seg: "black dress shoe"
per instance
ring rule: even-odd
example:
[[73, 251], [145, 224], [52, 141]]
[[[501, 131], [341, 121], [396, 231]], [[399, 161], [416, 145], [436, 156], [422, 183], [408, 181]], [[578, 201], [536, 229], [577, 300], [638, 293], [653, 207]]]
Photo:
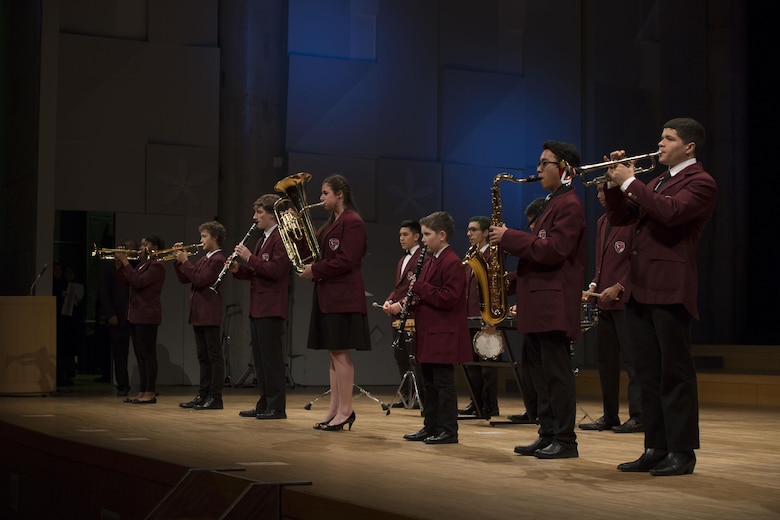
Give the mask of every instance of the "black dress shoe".
[[287, 419], [286, 412], [273, 409], [271, 409], [266, 411], [256, 414], [256, 419]]
[[198, 410], [210, 410], [223, 409], [223, 403], [221, 398], [209, 396], [202, 404], [194, 405], [193, 409]]
[[587, 423], [579, 424], [579, 428], [586, 430], [595, 430], [599, 431], [612, 429], [615, 426], [619, 426], [620, 424], [619, 420], [611, 421], [607, 420], [602, 416], [592, 423]]
[[647, 448], [637, 461], [619, 464], [617, 467], [618, 470], [624, 472], [646, 472], [657, 466], [661, 461], [665, 459], [668, 453], [666, 450], [651, 448]]
[[400, 400], [391, 404], [391, 408], [405, 408], [405, 404], [404, 400]]
[[431, 433], [423, 428], [415, 433], [407, 434], [403, 436], [404, 439], [410, 441], [422, 441], [429, 437], [433, 436]]
[[458, 414], [463, 415], [476, 415], [478, 414], [477, 409], [474, 403], [470, 402], [467, 406], [466, 408], [458, 410]]
[[671, 476], [689, 474], [693, 473], [696, 461], [695, 453], [693, 451], [689, 452], [669, 452], [665, 458], [653, 468], [649, 470], [650, 474], [654, 476]]
[[500, 413], [498, 408], [491, 408], [484, 411], [484, 415], [487, 417], [497, 417], [501, 414]]
[[537, 449], [534, 453], [534, 457], [541, 459], [553, 459], [574, 458], [578, 458], [578, 450], [576, 446], [567, 447], [554, 440], [549, 446], [541, 449]]
[[537, 419], [531, 419], [526, 411], [521, 414], [516, 414], [507, 416], [507, 419], [513, 423], [518, 424], [535, 424]]
[[264, 411], [259, 412], [254, 408], [250, 410], [244, 410], [239, 412], [239, 416], [243, 417], [247, 417], [256, 418], [259, 413], [264, 413]]
[[198, 405], [202, 404], [206, 401], [207, 397], [205, 396], [198, 395], [194, 398], [188, 402], [179, 403], [179, 407], [186, 408], [193, 408]]
[[133, 399], [132, 402], [134, 404], [156, 404], [157, 402], [156, 397], [154, 397], [150, 399]]
[[443, 432], [437, 435], [433, 435], [426, 438], [422, 441], [426, 444], [447, 444], [458, 443], [458, 435], [450, 432]]
[[621, 425], [612, 427], [612, 431], [616, 433], [635, 433], [644, 432], [644, 428], [642, 424], [633, 419], [630, 419]]
[[552, 439], [543, 437], [539, 437], [535, 442], [529, 445], [525, 446], [517, 446], [514, 448], [514, 452], [521, 455], [527, 456], [531, 456], [535, 454], [536, 450], [545, 448], [552, 444]]

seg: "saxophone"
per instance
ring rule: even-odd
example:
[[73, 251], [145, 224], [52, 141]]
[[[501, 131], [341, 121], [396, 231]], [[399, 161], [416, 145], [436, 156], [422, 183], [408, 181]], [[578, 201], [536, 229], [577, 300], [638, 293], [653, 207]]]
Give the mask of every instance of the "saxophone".
[[[488, 247], [490, 252], [487, 262], [480, 252], [477, 244], [472, 245], [466, 253], [462, 263], [471, 267], [478, 285], [480, 302], [480, 312], [483, 322], [489, 326], [494, 326], [504, 320], [508, 312], [505, 263], [504, 258], [504, 252], [500, 250], [498, 244], [490, 243]], [[509, 181], [517, 183], [533, 182], [540, 179], [536, 176], [518, 179], [507, 173], [500, 173], [494, 177], [492, 188], [492, 205], [491, 226], [500, 227], [504, 225], [502, 218], [502, 209], [499, 186], [500, 181]]]

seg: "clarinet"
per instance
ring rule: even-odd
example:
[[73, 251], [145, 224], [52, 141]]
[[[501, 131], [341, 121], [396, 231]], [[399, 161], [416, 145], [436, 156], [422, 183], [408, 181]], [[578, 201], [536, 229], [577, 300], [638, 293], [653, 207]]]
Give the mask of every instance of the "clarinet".
[[[413, 297], [412, 284], [410, 284], [410, 288], [407, 293], [405, 304], [400, 315], [399, 326], [392, 343], [392, 348], [397, 349], [403, 348], [401, 344], [402, 343], [405, 331], [405, 326], [409, 315]], [[427, 250], [427, 246], [423, 245], [418, 260], [415, 271], [414, 280], [415, 281], [419, 278]]]
[[[219, 293], [218, 288], [221, 283], [223, 278], [229, 270], [232, 263], [235, 259], [237, 255], [235, 251], [229, 255], [222, 269], [217, 278], [211, 285], [209, 288], [216, 293]], [[253, 223], [249, 230], [243, 238], [240, 243], [240, 245], [244, 245], [251, 235], [256, 228], [257, 223]]]

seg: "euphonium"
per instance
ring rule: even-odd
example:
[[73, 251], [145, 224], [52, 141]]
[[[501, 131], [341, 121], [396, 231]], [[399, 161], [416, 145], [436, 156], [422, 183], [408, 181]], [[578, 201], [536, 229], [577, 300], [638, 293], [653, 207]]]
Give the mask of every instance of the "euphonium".
[[[494, 326], [505, 319], [508, 309], [506, 293], [506, 274], [504, 264], [504, 254], [497, 244], [490, 243], [489, 247], [490, 253], [487, 262], [480, 252], [477, 244], [471, 246], [464, 257], [463, 264], [467, 264], [471, 267], [478, 285], [480, 301], [480, 315], [487, 326]], [[534, 176], [523, 179], [517, 179], [507, 173], [500, 173], [493, 179], [492, 194], [492, 205], [491, 226], [503, 227], [499, 182], [506, 181], [521, 183], [537, 181], [538, 177]]]
[[301, 172], [289, 176], [277, 182], [274, 187], [275, 191], [286, 194], [275, 203], [273, 208], [278, 224], [280, 235], [293, 268], [299, 274], [303, 272], [306, 264], [317, 262], [322, 257], [320, 248], [310, 214], [310, 209], [316, 207], [324, 205], [322, 202], [308, 205], [303, 184], [312, 178], [310, 173]]

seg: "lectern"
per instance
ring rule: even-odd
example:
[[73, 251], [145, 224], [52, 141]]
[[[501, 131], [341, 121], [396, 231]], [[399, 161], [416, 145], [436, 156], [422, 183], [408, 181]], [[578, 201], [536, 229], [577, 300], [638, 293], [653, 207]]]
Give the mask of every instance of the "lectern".
[[13, 394], [24, 395], [45, 394], [56, 391], [56, 298], [52, 296], [0, 296], [0, 394]]

